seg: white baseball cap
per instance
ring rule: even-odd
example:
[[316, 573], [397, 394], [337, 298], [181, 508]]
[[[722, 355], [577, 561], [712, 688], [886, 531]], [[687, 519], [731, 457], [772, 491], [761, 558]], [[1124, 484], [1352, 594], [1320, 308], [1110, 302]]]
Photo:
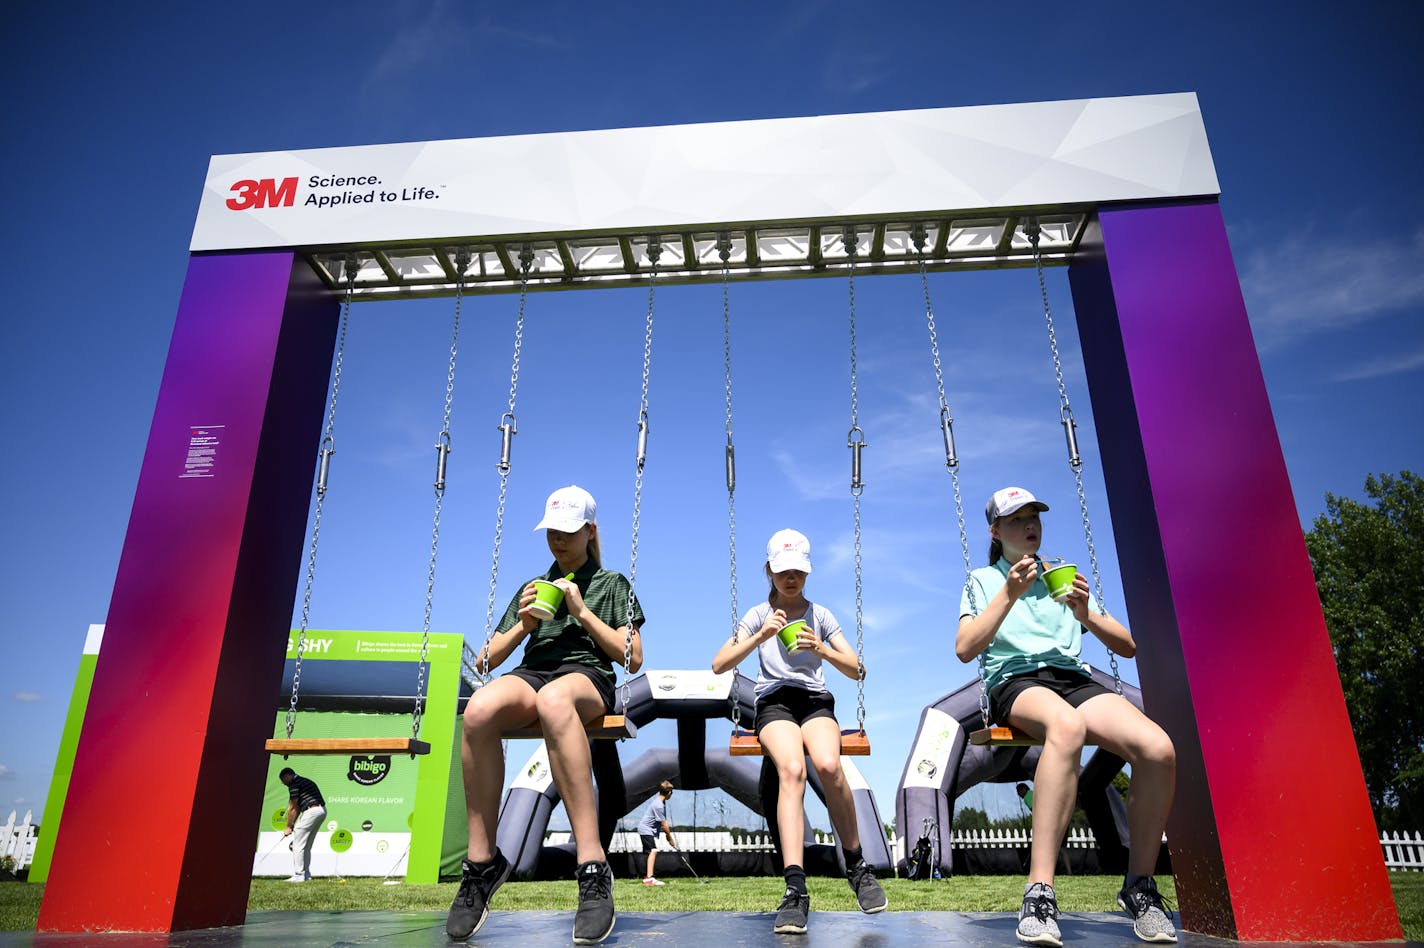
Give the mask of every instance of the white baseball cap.
[[1032, 493], [1025, 489], [1011, 486], [996, 491], [989, 500], [986, 506], [986, 519], [991, 526], [998, 517], [1008, 516], [1028, 504], [1040, 511], [1049, 511], [1049, 505], [1036, 499]]
[[555, 490], [547, 499], [544, 518], [532, 529], [551, 529], [567, 533], [575, 532], [587, 524], [596, 522], [596, 504], [594, 498], [584, 489], [572, 485]]
[[767, 564], [772, 573], [778, 573], [790, 570], [798, 570], [809, 574], [812, 570], [810, 555], [810, 543], [807, 537], [797, 531], [790, 529], [783, 529], [773, 535], [767, 543]]

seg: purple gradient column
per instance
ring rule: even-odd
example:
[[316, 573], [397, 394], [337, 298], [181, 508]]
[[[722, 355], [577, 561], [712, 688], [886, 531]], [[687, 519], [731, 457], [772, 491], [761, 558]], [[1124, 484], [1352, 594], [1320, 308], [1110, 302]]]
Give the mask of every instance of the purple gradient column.
[[38, 931], [173, 931], [241, 924], [245, 917], [253, 844], [268, 763], [262, 742], [270, 735], [298, 576], [338, 312], [334, 299], [295, 253], [282, 252], [191, 257], [119, 568], [40, 916]]
[[1189, 930], [1250, 941], [1373, 941], [1402, 936], [1308, 557], [1223, 221], [1215, 201], [1099, 211], [1069, 271], [1097, 427], [1146, 710], [1173, 736], [1179, 754], [1177, 792], [1168, 832], [1183, 925]]

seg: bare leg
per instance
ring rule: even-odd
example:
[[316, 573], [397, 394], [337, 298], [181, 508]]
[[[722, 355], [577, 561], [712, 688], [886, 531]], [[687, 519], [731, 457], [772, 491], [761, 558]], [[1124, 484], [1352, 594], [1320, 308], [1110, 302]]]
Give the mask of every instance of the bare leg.
[[1081, 754], [1086, 735], [1086, 725], [1083, 715], [1046, 687], [1033, 687], [1024, 691], [1015, 699], [1009, 714], [1009, 723], [1043, 739], [1044, 743], [1034, 775], [1033, 836], [1030, 852], [1029, 882], [1053, 885], [1060, 846], [1075, 807]]
[[762, 728], [759, 736], [764, 751], [771, 759], [777, 770], [779, 785], [777, 815], [781, 840], [783, 861], [787, 865], [804, 865], [804, 798], [806, 778], [805, 763], [805, 750], [801, 729], [791, 721], [772, 721]]
[[1154, 872], [1167, 819], [1173, 799], [1175, 787], [1175, 748], [1167, 734], [1133, 705], [1118, 695], [1100, 695], [1084, 703], [1080, 708], [1087, 723], [1088, 734], [1093, 741], [1128, 761], [1132, 768], [1131, 786], [1128, 804], [1128, 820], [1131, 839], [1128, 872], [1133, 875], [1151, 876]]
[[582, 674], [572, 673], [558, 678], [540, 690], [537, 697], [538, 716], [543, 726], [553, 779], [564, 803], [575, 839], [578, 862], [605, 861], [606, 857], [599, 834], [596, 799], [592, 778], [591, 755], [585, 722], [606, 713], [607, 708], [592, 681]]
[[503, 729], [527, 724], [535, 718], [535, 691], [526, 681], [510, 676], [503, 676], [476, 691], [467, 704], [463, 719], [463, 735], [461, 757], [468, 829], [468, 858], [475, 863], [488, 862], [494, 855], [499, 803], [504, 781], [504, 761], [500, 735]]
[[645, 878], [654, 878], [654, 868], [656, 853], [655, 849], [648, 853], [647, 858], [647, 867], [645, 875]]
[[805, 748], [824, 790], [828, 812], [844, 849], [860, 849], [860, 843], [852, 793], [841, 766], [840, 749], [840, 726], [833, 718], [817, 718], [804, 723], [801, 727]]

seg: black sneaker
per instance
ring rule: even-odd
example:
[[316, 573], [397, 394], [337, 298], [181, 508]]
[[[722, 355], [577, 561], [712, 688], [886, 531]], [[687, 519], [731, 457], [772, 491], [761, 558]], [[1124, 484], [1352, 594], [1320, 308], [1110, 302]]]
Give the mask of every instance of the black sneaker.
[[1176, 943], [1177, 935], [1162, 896], [1151, 877], [1143, 877], [1130, 889], [1124, 887], [1118, 894], [1117, 902], [1133, 919], [1134, 934], [1142, 941], [1157, 943]]
[[788, 887], [778, 909], [773, 930], [777, 934], [801, 934], [807, 931], [810, 898], [808, 893], [798, 892]]
[[607, 862], [591, 861], [579, 865], [576, 873], [579, 889], [579, 901], [574, 924], [574, 943], [583, 945], [598, 944], [612, 932], [616, 918], [612, 892], [614, 879]]
[[848, 883], [856, 895], [858, 906], [863, 913], [874, 914], [884, 911], [888, 903], [886, 894], [876, 878], [873, 871], [865, 861], [861, 860], [856, 866], [848, 871]]
[[446, 932], [450, 939], [457, 941], [465, 941], [481, 928], [488, 916], [488, 903], [497, 889], [508, 879], [512, 866], [497, 849], [494, 858], [487, 863], [478, 865], [464, 859], [460, 887], [447, 916]]

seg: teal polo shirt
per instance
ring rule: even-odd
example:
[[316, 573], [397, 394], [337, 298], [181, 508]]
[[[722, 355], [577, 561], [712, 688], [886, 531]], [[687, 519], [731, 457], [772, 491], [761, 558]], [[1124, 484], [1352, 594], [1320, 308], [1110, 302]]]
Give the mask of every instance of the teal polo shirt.
[[[527, 639], [520, 667], [538, 671], [550, 671], [570, 662], [599, 668], [613, 680], [613, 662], [586, 631], [570, 616], [565, 605], [561, 605], [554, 617], [539, 622]], [[629, 624], [628, 613], [630, 581], [617, 571], [603, 570], [590, 558], [574, 575], [574, 581], [589, 609], [611, 627], [617, 630]], [[546, 573], [522, 582], [495, 631], [505, 632], [519, 623], [520, 594], [533, 579], [552, 581], [568, 575], [554, 562]], [[637, 629], [646, 621], [640, 605], [634, 597], [631, 624]]]
[[[1041, 575], [1012, 606], [985, 653], [985, 678], [990, 690], [1012, 677], [1045, 668], [1057, 668], [1088, 675], [1087, 666], [1081, 661], [1082, 629], [1069, 607], [1052, 599]], [[1011, 564], [1002, 556], [994, 565], [973, 570], [961, 599], [961, 618], [978, 614], [1006, 583]], [[972, 585], [976, 603], [971, 607], [969, 593]], [[1100, 611], [1090, 594], [1089, 608]]]

